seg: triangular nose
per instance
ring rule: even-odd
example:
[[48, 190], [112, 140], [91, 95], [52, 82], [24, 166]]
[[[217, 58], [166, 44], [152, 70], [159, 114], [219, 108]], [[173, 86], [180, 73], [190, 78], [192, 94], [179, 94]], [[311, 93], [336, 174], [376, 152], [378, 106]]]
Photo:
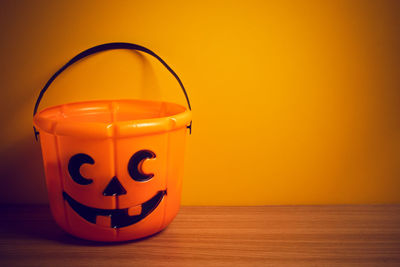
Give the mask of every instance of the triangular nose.
[[103, 195], [106, 196], [114, 196], [123, 195], [127, 193], [127, 192], [125, 189], [116, 177], [114, 176], [103, 192]]

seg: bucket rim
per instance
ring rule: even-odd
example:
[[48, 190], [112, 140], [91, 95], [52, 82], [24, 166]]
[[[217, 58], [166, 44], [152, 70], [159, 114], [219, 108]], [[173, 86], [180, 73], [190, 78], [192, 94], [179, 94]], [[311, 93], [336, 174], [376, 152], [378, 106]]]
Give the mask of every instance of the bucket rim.
[[[96, 99], [94, 100], [77, 101], [51, 106], [43, 109], [35, 114], [33, 118], [33, 124], [38, 130], [52, 135], [61, 136], [67, 136], [83, 138], [119, 138], [142, 135], [156, 134], [175, 130], [189, 126], [192, 116], [192, 111], [182, 105], [173, 102], [152, 100], [136, 99]], [[136, 104], [141, 104], [160, 105], [160, 111], [172, 107], [179, 110], [170, 115], [162, 115], [152, 118], [144, 118], [116, 121], [114, 117], [121, 104]], [[109, 106], [109, 111], [112, 118], [110, 122], [94, 121], [75, 121], [66, 119], [66, 111], [70, 111], [77, 107], [86, 105], [91, 106], [96, 105]], [[55, 113], [56, 111], [57, 115], [49, 116], [49, 113]]]

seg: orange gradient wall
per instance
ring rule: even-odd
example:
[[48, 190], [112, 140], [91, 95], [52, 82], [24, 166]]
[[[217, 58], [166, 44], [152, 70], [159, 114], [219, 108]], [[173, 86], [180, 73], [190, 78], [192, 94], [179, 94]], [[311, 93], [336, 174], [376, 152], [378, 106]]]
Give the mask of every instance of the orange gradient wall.
[[[181, 77], [191, 98], [193, 109], [193, 133], [188, 139], [184, 182], [183, 205], [329, 204], [336, 203], [400, 203], [400, 5], [398, 1], [190, 1], [0, 1], [1, 40], [0, 45], [1, 122], [0, 141], [0, 203], [45, 203], [47, 199], [39, 144], [34, 142], [32, 127], [32, 109], [40, 89], [51, 75], [72, 56], [91, 46], [105, 42], [122, 41], [137, 43], [152, 49], [168, 62]], [[127, 51], [104, 52], [78, 64], [62, 75], [49, 90], [41, 107], [79, 100], [113, 98], [137, 98], [165, 100], [185, 104], [184, 98], [177, 84], [160, 64], [147, 56]]]

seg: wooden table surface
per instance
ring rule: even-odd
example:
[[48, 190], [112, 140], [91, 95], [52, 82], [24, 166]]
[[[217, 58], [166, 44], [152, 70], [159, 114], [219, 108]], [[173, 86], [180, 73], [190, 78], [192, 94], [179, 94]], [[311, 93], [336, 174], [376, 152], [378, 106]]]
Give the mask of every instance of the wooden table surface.
[[167, 229], [157, 235], [139, 241], [114, 244], [97, 243], [81, 240], [65, 234], [52, 219], [47, 206], [0, 206], [0, 266], [189, 266], [358, 266], [400, 266], [400, 205], [374, 205], [346, 206], [273, 206], [251, 207], [182, 207], [180, 213]]

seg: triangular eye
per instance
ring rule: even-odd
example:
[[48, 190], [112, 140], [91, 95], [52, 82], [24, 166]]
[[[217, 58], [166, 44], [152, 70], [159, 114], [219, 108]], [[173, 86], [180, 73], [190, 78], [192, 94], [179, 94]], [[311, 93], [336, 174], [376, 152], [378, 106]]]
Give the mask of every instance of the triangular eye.
[[150, 180], [154, 175], [155, 174], [144, 174], [141, 169], [140, 171], [141, 162], [146, 159], [151, 159], [157, 157], [155, 153], [149, 150], [141, 150], [137, 152], [130, 158], [128, 165], [128, 171], [131, 177], [136, 181], [142, 182]]
[[93, 158], [86, 154], [80, 153], [71, 157], [68, 164], [68, 170], [71, 177], [76, 183], [83, 185], [87, 185], [93, 182], [93, 181], [94, 180], [83, 177], [80, 172], [80, 167], [84, 164], [93, 164], [95, 163], [93, 159]]

